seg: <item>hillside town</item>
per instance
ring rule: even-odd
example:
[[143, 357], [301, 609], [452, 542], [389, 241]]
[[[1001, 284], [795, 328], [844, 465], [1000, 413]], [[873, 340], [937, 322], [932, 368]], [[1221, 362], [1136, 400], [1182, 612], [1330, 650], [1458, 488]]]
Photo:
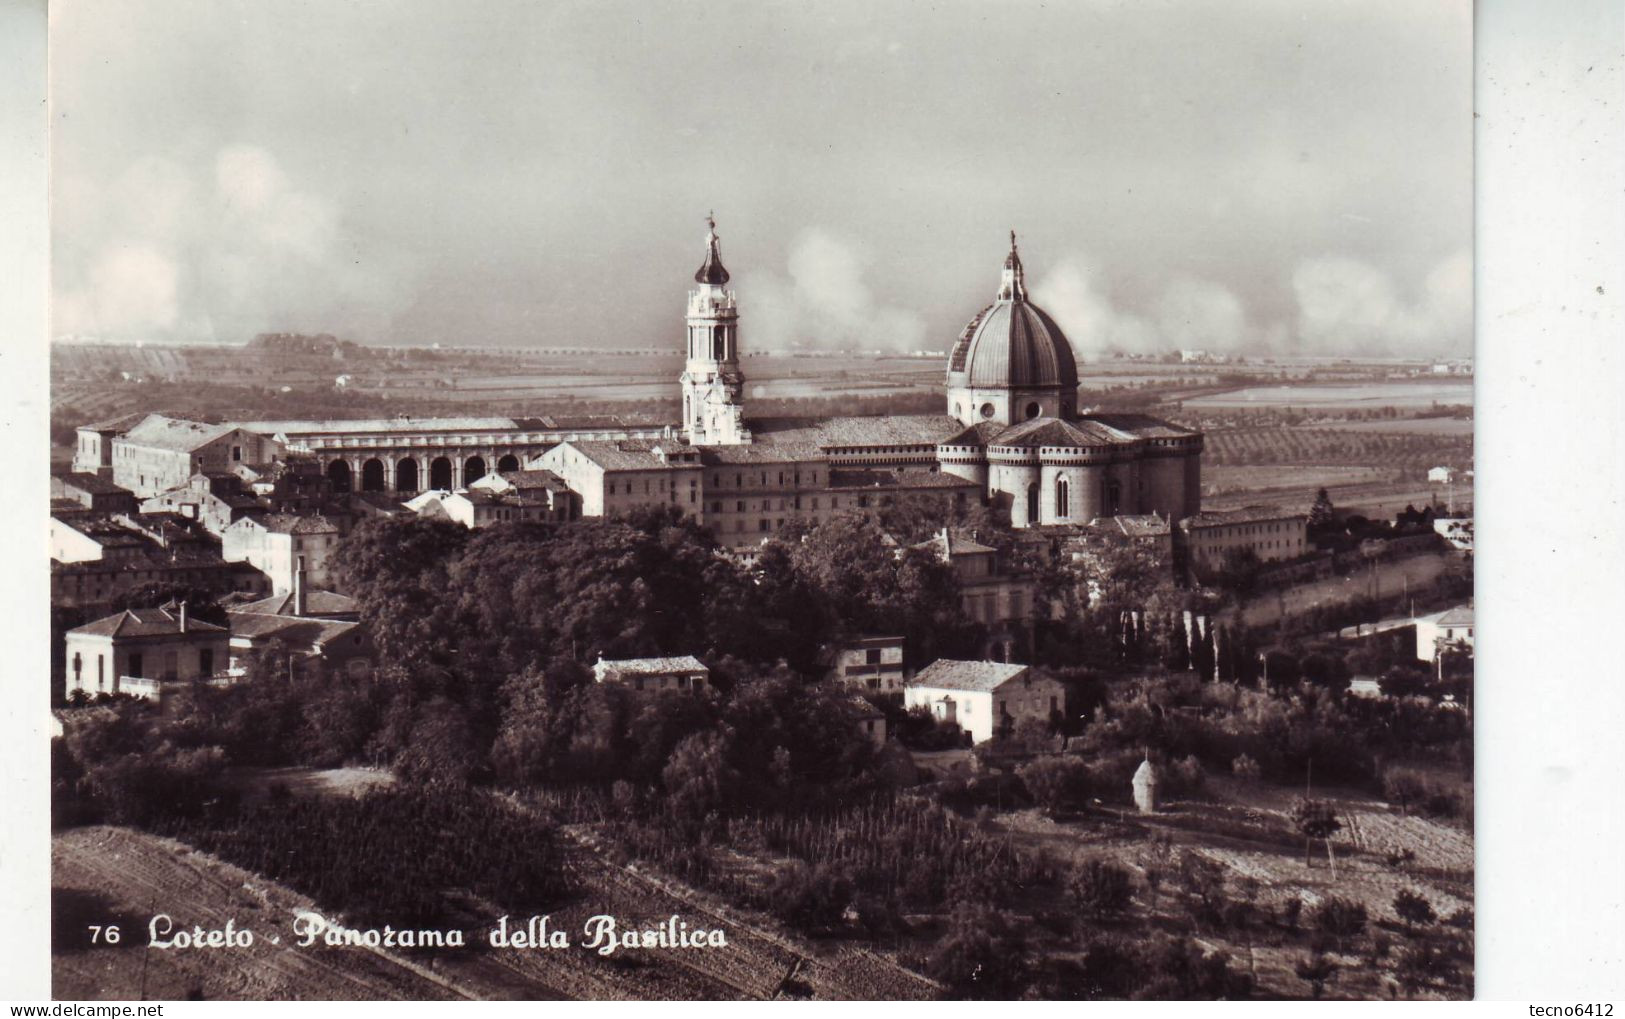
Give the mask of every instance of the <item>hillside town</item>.
[[[380, 825], [454, 808], [446, 789], [509, 790], [529, 805], [522, 821], [482, 797], [472, 825], [558, 825], [535, 838], [631, 860], [810, 936], [868, 943], [920, 990], [955, 996], [1320, 995], [1338, 973], [1348, 995], [1460, 996], [1471, 983], [1472, 517], [1457, 512], [1450, 467], [1431, 480], [1443, 497], [1380, 520], [1337, 507], [1324, 488], [1312, 503], [1202, 508], [1203, 432], [1150, 415], [1079, 408], [1080, 371], [1066, 335], [1028, 293], [1016, 236], [947, 359], [940, 414], [756, 419], [747, 410], [740, 313], [713, 220], [683, 313], [682, 419], [665, 424], [513, 417], [197, 421], [156, 411], [79, 425], [69, 466], [53, 476], [50, 533], [57, 823], [109, 822], [177, 836], [254, 872], [285, 826], [335, 824], [320, 800], [291, 799], [283, 775], [362, 775], [388, 789], [354, 801]], [[460, 917], [445, 890], [475, 881], [471, 871], [403, 870], [393, 878], [343, 884], [296, 853], [273, 864], [278, 878], [358, 917]], [[848, 840], [869, 830], [921, 870], [905, 877]], [[1028, 952], [1010, 914], [1053, 928], [1064, 952]], [[535, 904], [569, 899], [553, 872], [526, 885]], [[1133, 958], [1168, 967], [1185, 958], [1183, 983], [1154, 984]], [[1208, 944], [1150, 937], [1160, 918]], [[491, 860], [492, 874], [528, 875], [537, 861]], [[721, 853], [756, 860], [756, 877], [726, 870]], [[1040, 888], [1066, 910], [1025, 901]]]

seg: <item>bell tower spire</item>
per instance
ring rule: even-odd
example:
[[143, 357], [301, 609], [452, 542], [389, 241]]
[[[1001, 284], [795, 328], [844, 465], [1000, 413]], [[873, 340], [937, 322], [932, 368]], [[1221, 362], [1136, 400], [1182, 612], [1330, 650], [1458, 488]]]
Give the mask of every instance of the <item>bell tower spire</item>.
[[721, 262], [720, 245], [714, 215], [706, 216], [705, 259], [694, 277], [698, 287], [689, 293], [687, 316], [687, 347], [685, 369], [679, 379], [683, 395], [683, 432], [692, 445], [733, 445], [750, 443], [751, 437], [743, 422], [743, 389], [745, 380], [738, 364], [737, 307], [734, 293], [724, 288], [731, 277]]

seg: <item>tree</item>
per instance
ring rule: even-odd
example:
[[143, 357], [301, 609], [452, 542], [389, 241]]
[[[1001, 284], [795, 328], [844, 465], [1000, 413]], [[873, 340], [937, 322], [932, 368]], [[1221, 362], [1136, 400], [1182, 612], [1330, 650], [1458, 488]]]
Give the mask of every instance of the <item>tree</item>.
[[667, 808], [676, 821], [695, 831], [708, 815], [725, 807], [735, 794], [739, 779], [738, 773], [728, 765], [729, 734], [725, 731], [707, 730], [687, 737], [678, 744], [662, 774], [662, 783], [667, 793]]
[[1307, 527], [1311, 537], [1320, 534], [1335, 526], [1336, 521], [1335, 510], [1326, 488], [1320, 488], [1310, 511], [1307, 522]]
[[1431, 925], [1437, 918], [1434, 908], [1426, 898], [1415, 892], [1407, 889], [1399, 892], [1393, 900], [1394, 911], [1404, 924], [1407, 935], [1412, 934], [1415, 927]]
[[1033, 799], [1051, 816], [1062, 810], [1078, 806], [1085, 802], [1089, 792], [1089, 767], [1081, 758], [1065, 755], [1042, 757], [1018, 768], [1017, 773]]
[[1422, 777], [1412, 769], [1400, 767], [1390, 767], [1384, 771], [1382, 778], [1384, 797], [1401, 805], [1402, 814], [1408, 814], [1408, 804], [1422, 800], [1427, 792], [1427, 787]]
[[1189, 641], [1182, 615], [1176, 615], [1172, 624], [1167, 631], [1167, 638], [1164, 651], [1163, 663], [1170, 671], [1187, 671], [1191, 666]]
[[1343, 951], [1346, 940], [1360, 935], [1366, 928], [1368, 918], [1364, 905], [1339, 897], [1334, 896], [1326, 898], [1315, 908], [1313, 922], [1316, 930], [1335, 939], [1339, 952]]
[[1294, 967], [1294, 974], [1310, 985], [1312, 998], [1318, 1000], [1322, 998], [1326, 985], [1334, 978], [1339, 966], [1325, 955], [1318, 953], [1312, 956], [1301, 959]]
[[1019, 928], [1004, 914], [987, 905], [961, 902], [953, 908], [947, 931], [934, 948], [928, 960], [927, 969], [932, 977], [941, 981], [961, 998], [1005, 1000], [1017, 997], [1027, 984], [1029, 960], [1026, 945]]
[[1335, 858], [1332, 853], [1330, 839], [1342, 826], [1332, 805], [1324, 801], [1303, 798], [1294, 808], [1293, 819], [1296, 826], [1306, 841], [1306, 867], [1312, 867], [1310, 851], [1314, 839], [1323, 839], [1335, 872]]
[[1068, 881], [1068, 890], [1079, 907], [1097, 918], [1120, 915], [1129, 909], [1132, 901], [1132, 881], [1126, 869], [1094, 858], [1073, 869]]

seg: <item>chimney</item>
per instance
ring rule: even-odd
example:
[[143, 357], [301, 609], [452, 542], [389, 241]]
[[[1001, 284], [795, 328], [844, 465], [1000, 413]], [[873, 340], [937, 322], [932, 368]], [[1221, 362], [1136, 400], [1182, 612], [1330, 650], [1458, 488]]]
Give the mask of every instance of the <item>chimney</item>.
[[189, 630], [189, 619], [187, 602], [183, 600], [179, 605], [178, 616], [179, 632], [185, 635]]
[[305, 557], [301, 555], [297, 557], [292, 586], [293, 602], [293, 615], [297, 617], [305, 617], [307, 610]]

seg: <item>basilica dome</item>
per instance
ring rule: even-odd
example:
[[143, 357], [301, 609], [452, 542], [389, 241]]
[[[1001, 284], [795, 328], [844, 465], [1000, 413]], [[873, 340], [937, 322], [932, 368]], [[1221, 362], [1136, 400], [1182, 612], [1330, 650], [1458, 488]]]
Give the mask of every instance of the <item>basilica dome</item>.
[[948, 368], [948, 385], [983, 389], [1060, 389], [1072, 393], [1079, 384], [1076, 362], [1068, 339], [1050, 316], [1027, 299], [1022, 265], [1012, 237], [1012, 246], [1005, 265], [998, 298], [969, 321], [952, 350]]

